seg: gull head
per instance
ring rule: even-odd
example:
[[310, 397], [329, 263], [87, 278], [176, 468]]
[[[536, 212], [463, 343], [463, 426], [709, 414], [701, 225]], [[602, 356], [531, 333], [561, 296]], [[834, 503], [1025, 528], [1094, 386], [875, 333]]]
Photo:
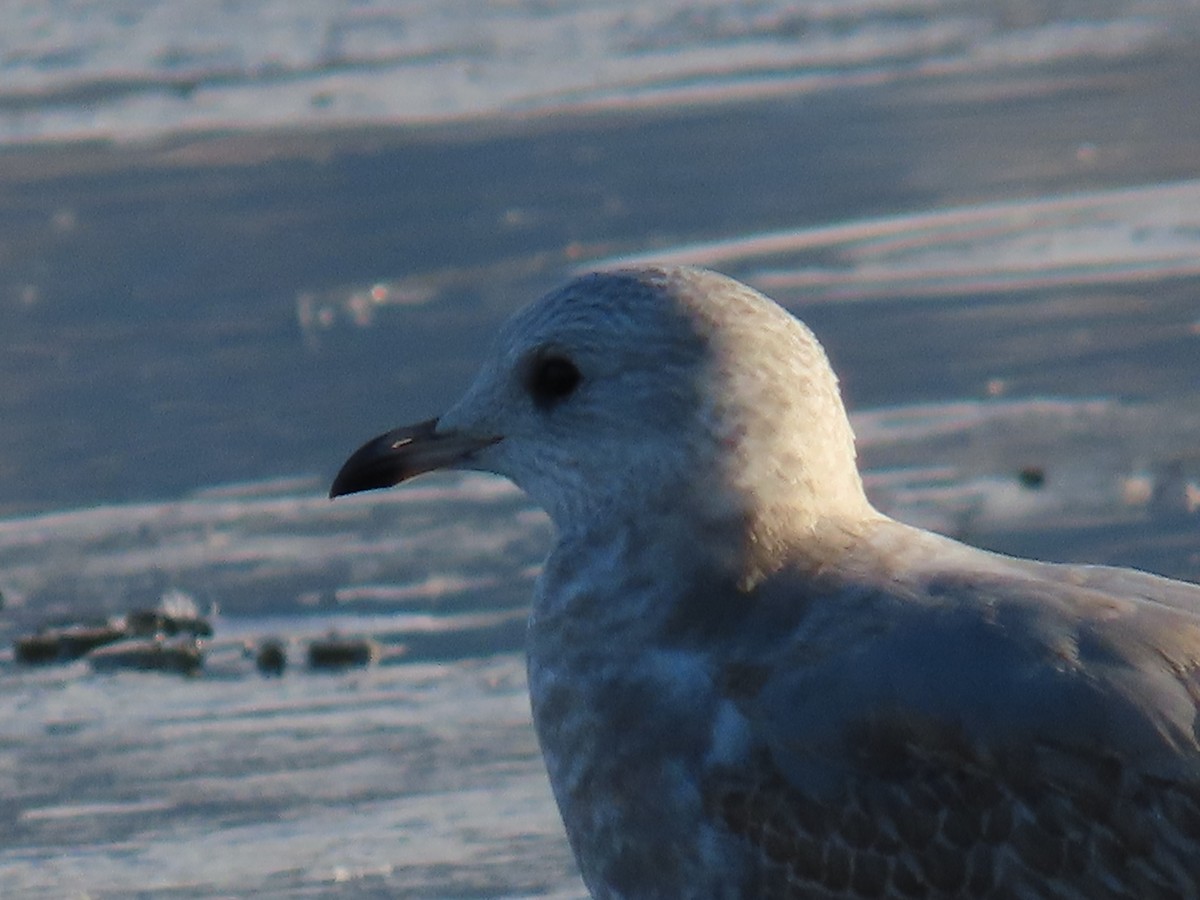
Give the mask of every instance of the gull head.
[[450, 468], [489, 471], [511, 479], [547, 511], [561, 535], [664, 511], [678, 511], [702, 523], [737, 521], [747, 540], [769, 553], [828, 524], [852, 522], [872, 516], [856, 466], [853, 436], [828, 359], [808, 328], [771, 300], [733, 279], [701, 269], [641, 267], [585, 274], [534, 302], [508, 321], [464, 396], [438, 419], [396, 429], [367, 443], [348, 459], [332, 485], [331, 496], [390, 486], [428, 470]]

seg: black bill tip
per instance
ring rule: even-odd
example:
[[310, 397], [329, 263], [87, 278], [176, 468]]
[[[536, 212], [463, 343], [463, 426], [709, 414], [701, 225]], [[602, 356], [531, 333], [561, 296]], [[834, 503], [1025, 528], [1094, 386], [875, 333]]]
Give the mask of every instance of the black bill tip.
[[357, 449], [344, 463], [335, 477], [329, 492], [331, 498], [367, 491], [391, 487], [425, 470], [413, 465], [416, 449], [436, 439], [435, 432], [438, 419], [431, 420], [395, 429], [370, 440]]
[[395, 429], [368, 441], [347, 459], [333, 481], [329, 494], [330, 498], [366, 491], [387, 488], [423, 473], [435, 470], [469, 467], [474, 453], [500, 441], [498, 436], [478, 436], [455, 431], [437, 432], [438, 418]]

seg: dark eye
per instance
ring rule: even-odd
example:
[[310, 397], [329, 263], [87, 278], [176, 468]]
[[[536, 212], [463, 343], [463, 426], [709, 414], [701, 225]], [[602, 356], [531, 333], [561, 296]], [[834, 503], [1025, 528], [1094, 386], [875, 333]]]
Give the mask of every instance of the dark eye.
[[528, 389], [535, 403], [541, 408], [550, 408], [570, 395], [580, 382], [582, 377], [577, 367], [565, 356], [548, 354], [535, 359], [530, 368], [528, 380]]

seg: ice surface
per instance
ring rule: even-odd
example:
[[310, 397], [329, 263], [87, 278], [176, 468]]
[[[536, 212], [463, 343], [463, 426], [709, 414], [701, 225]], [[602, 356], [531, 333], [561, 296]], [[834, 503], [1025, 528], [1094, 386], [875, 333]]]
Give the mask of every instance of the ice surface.
[[98, 0], [73, 3], [67, 16], [36, 0], [6, 4], [0, 34], [0, 143], [69, 139], [139, 140], [198, 130], [440, 121], [493, 115], [753, 97], [883, 78], [960, 75], [1087, 60], [1109, 64], [1171, 44], [1197, 25], [1196, 9], [1185, 0], [1144, 0], [1087, 11], [1045, 3], [1011, 5], [972, 0], [948, 4], [919, 0], [864, 0], [850, 4], [773, 0], [752, 4], [586, 0], [550, 5], [534, 0], [482, 5], [468, 0], [374, 0], [370, 3], [263, 0], [228, 5], [192, 0], [145, 0], [119, 4]]

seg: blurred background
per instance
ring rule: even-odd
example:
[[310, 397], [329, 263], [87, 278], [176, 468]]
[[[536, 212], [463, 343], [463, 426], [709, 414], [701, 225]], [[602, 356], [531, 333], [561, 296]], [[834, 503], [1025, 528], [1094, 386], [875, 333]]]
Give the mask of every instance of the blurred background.
[[[521, 648], [528, 592], [551, 535], [545, 519], [505, 482], [477, 475], [430, 477], [404, 489], [330, 503], [323, 495], [342, 459], [368, 436], [440, 412], [465, 386], [497, 325], [523, 304], [581, 269], [630, 258], [706, 265], [747, 281], [794, 310], [819, 334], [841, 376], [872, 498], [889, 514], [989, 548], [1047, 559], [1130, 565], [1200, 581], [1200, 7], [1192, 0], [762, 0], [755, 2], [291, 0], [6, 0], [0, 8], [0, 711], [0, 886], [19, 897], [581, 897], [529, 726]], [[209, 629], [183, 679], [155, 649], [183, 647], [180, 622], [202, 618]], [[114, 643], [80, 656], [62, 643], [68, 628], [109, 629]], [[348, 652], [331, 670], [310, 656], [319, 640]], [[45, 630], [37, 665], [20, 641]], [[157, 608], [154, 625], [127, 613]], [[286, 662], [263, 666], [268, 645]]]

